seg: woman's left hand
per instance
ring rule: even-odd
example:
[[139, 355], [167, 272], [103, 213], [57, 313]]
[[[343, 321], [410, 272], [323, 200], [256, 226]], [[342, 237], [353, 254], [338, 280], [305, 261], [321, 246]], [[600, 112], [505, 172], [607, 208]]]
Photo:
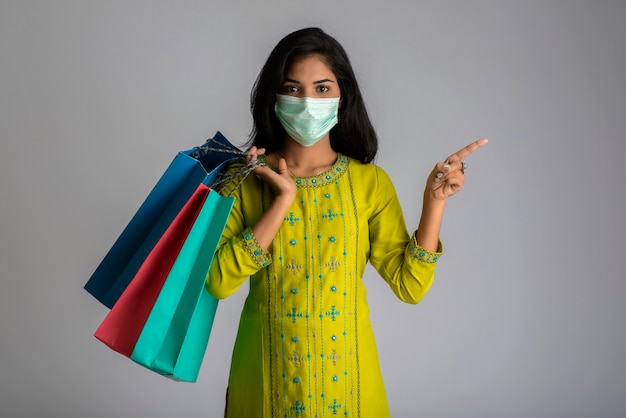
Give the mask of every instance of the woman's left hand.
[[444, 162], [437, 163], [428, 178], [426, 190], [426, 194], [431, 198], [437, 200], [445, 200], [462, 189], [465, 178], [465, 171], [467, 164], [464, 159], [473, 152], [484, 145], [488, 142], [488, 138], [482, 138], [470, 144], [446, 158]]

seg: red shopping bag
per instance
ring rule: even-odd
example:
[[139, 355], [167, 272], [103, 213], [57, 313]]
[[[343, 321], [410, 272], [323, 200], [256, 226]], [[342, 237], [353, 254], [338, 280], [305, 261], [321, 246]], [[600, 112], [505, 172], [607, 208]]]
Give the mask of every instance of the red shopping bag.
[[209, 187], [204, 184], [200, 184], [149, 254], [126, 289], [122, 294], [95, 333], [96, 337], [116, 352], [130, 358], [145, 323], [169, 273], [209, 193]]

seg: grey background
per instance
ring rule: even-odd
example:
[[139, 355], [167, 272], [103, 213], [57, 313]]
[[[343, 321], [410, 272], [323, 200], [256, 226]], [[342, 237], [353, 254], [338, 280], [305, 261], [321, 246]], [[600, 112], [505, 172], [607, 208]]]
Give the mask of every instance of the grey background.
[[365, 278], [393, 417], [626, 417], [626, 302], [625, 209], [626, 193], [626, 1], [298, 1], [29, 1], [3, 0], [0, 4], [0, 417], [218, 417], [222, 412], [230, 355], [245, 289], [221, 304], [198, 383], [176, 383], [145, 370], [104, 346], [91, 335], [107, 311], [81, 288], [178, 150], [199, 145], [217, 129], [239, 144], [251, 129], [247, 95], [271, 47], [287, 32], [309, 25], [320, 26], [339, 39], [350, 54], [380, 138], [381, 150], [377, 161], [394, 179], [410, 229], [417, 225], [424, 181], [433, 164], [476, 138], [487, 136], [492, 142], [471, 157], [466, 189], [449, 202], [442, 232], [445, 251], [431, 292], [417, 307], [400, 303], [371, 269]]

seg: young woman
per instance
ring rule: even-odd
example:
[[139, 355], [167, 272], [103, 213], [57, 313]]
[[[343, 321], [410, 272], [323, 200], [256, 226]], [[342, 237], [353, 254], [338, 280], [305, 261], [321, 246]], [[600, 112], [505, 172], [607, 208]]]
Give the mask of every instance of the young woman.
[[341, 44], [318, 28], [308, 28], [292, 33], [281, 40], [270, 55], [257, 80], [252, 95], [253, 132], [247, 160], [265, 162], [234, 191], [236, 201], [207, 280], [207, 290], [218, 299], [230, 296], [249, 278], [250, 291], [243, 308], [231, 366], [226, 409], [226, 417], [319, 417], [335, 415], [381, 418], [389, 414], [362, 278], [366, 262], [370, 262], [400, 300], [417, 304], [432, 284], [435, 266], [441, 254], [439, 233], [446, 200], [462, 188], [467, 165], [462, 159], [487, 141], [479, 140], [437, 164], [427, 180], [420, 223], [415, 233], [409, 235], [395, 190], [386, 172], [371, 163], [377, 151], [377, 138], [366, 111], [352, 67]]

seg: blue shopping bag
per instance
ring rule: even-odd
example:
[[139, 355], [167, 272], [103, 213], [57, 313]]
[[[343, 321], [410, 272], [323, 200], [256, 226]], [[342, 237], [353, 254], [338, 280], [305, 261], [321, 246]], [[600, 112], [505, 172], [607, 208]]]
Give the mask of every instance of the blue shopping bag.
[[210, 184], [231, 160], [241, 157], [244, 153], [232, 144], [218, 131], [215, 136], [209, 140], [201, 147], [179, 152], [109, 251], [84, 287], [90, 293], [107, 307], [111, 308], [126, 288], [150, 252], [200, 183]]

